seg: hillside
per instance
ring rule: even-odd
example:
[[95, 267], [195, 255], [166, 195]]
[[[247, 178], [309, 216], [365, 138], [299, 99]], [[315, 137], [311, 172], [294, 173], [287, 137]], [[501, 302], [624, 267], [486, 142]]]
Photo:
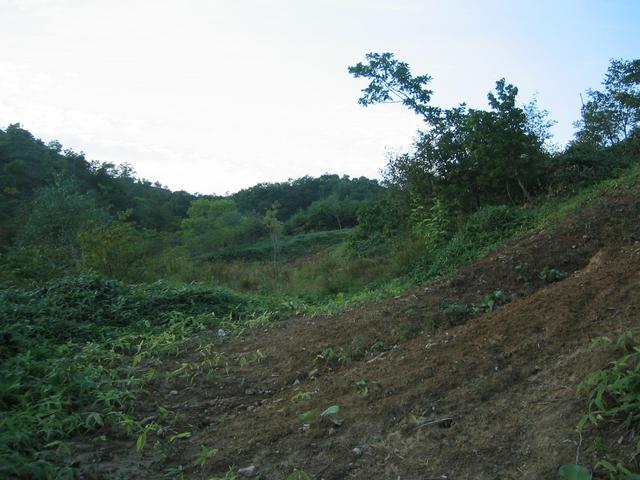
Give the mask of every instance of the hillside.
[[[330, 316], [298, 316], [278, 323], [256, 327], [239, 336], [202, 334], [153, 367], [157, 373], [134, 416], [151, 426], [143, 453], [136, 451], [134, 439], [114, 438], [106, 432], [76, 438], [66, 459], [81, 469], [80, 478], [236, 478], [237, 469], [254, 465], [262, 479], [305, 478], [301, 470], [310, 478], [493, 479], [527, 479], [558, 478], [558, 466], [574, 462], [579, 441], [581, 463], [592, 466], [603, 456], [632, 464], [633, 438], [616, 426], [600, 430], [587, 426], [580, 440], [575, 426], [586, 408], [586, 398], [576, 396], [576, 386], [587, 376], [614, 358], [612, 349], [589, 350], [589, 341], [598, 336], [614, 337], [640, 324], [640, 184], [636, 176], [632, 184], [592, 198], [591, 203], [455, 272], [396, 296]], [[337, 404], [340, 412], [316, 415]], [[600, 437], [601, 449], [590, 447]]]

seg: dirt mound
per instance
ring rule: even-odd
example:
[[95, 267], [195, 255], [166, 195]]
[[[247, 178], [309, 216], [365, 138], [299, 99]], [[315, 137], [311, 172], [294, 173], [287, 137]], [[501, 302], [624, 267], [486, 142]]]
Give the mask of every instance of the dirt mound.
[[[591, 337], [613, 335], [638, 324], [640, 311], [640, 247], [640, 201], [630, 194], [610, 197], [556, 226], [518, 241], [447, 278], [410, 290], [403, 295], [329, 317], [297, 318], [232, 339], [202, 338], [185, 354], [161, 367], [169, 373], [191, 365], [194, 376], [173, 374], [156, 383], [139, 418], [156, 415], [160, 405], [172, 412], [174, 421], [159, 446], [136, 454], [133, 441], [110, 442], [88, 438], [78, 460], [83, 478], [159, 478], [170, 475], [204, 479], [224, 475], [230, 467], [256, 466], [262, 479], [284, 479], [297, 468], [306, 471], [311, 478], [452, 479], [555, 479], [558, 466], [575, 460], [577, 436], [574, 428], [584, 408], [584, 401], [575, 397], [576, 386], [587, 374], [607, 364], [607, 354], [586, 349]], [[218, 449], [201, 463], [203, 446]], [[318, 415], [326, 409], [338, 405], [337, 414]]]

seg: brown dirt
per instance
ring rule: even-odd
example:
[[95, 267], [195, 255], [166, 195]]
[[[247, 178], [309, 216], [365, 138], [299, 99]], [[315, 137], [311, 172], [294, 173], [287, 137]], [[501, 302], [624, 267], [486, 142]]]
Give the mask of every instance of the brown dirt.
[[[138, 417], [155, 415], [159, 404], [177, 413], [179, 418], [155, 448], [150, 445], [142, 456], [135, 451], [133, 440], [86, 439], [78, 461], [82, 478], [161, 478], [172, 468], [182, 467], [185, 478], [205, 479], [223, 475], [231, 467], [257, 466], [262, 479], [284, 479], [297, 468], [318, 479], [556, 479], [559, 464], [574, 462], [578, 438], [574, 428], [585, 407], [585, 401], [576, 397], [576, 385], [591, 372], [606, 365], [612, 353], [588, 350], [590, 339], [603, 335], [612, 337], [640, 323], [640, 201], [634, 195], [613, 195], [554, 227], [520, 240], [450, 276], [413, 289], [401, 295], [329, 317], [295, 318], [230, 339], [202, 338], [178, 358], [167, 360], [161, 368], [171, 372], [183, 364], [200, 365], [212, 356], [201, 349], [209, 344], [228, 358], [228, 371], [221, 365], [215, 368], [216, 379], [204, 375], [156, 382]], [[339, 404], [340, 428], [323, 418], [303, 424], [297, 414], [314, 409], [321, 410]], [[587, 430], [581, 451], [581, 462], [593, 465], [595, 458], [585, 450], [597, 434], [617, 441], [620, 432]], [[478, 306], [484, 294], [505, 291], [506, 299], [490, 313]], [[544, 267], [554, 268], [567, 276], [549, 284], [538, 277]], [[202, 445], [219, 449], [202, 467], [194, 461]], [[621, 458], [629, 453], [629, 439], [623, 438], [612, 451]], [[188, 432], [191, 437], [170, 441], [171, 433]]]

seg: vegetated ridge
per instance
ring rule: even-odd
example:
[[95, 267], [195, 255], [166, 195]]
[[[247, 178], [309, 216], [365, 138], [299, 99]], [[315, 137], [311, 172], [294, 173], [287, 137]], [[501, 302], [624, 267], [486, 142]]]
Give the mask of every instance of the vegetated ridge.
[[[201, 336], [156, 368], [169, 374], [204, 362], [211, 350], [228, 360], [213, 369], [220, 375], [210, 382], [202, 375], [173, 375], [170, 381], [155, 381], [137, 416], [160, 422], [158, 407], [172, 411], [176, 421], [161, 436], [185, 434], [162, 447], [149, 447], [137, 453], [133, 441], [106, 442], [98, 435], [80, 440], [73, 447], [85, 452], [75, 457], [84, 478], [157, 478], [168, 473], [190, 478], [235, 478], [240, 467], [254, 466], [262, 479], [279, 479], [301, 470], [311, 478], [466, 479], [556, 478], [559, 465], [574, 462], [578, 450], [580, 462], [591, 466], [600, 453], [592, 441], [620, 460], [629, 461], [635, 441], [617, 428], [585, 428], [580, 439], [575, 426], [585, 409], [585, 398], [576, 397], [576, 386], [590, 373], [605, 366], [613, 357], [610, 349], [589, 350], [590, 340], [600, 336], [614, 337], [638, 325], [640, 309], [640, 186], [637, 175], [631, 183], [593, 196], [579, 209], [452, 274], [414, 288], [401, 295], [329, 316], [294, 318], [267, 328], [257, 327], [238, 337]], [[336, 414], [319, 415], [332, 405], [340, 407]], [[212, 454], [199, 462], [207, 448]]]

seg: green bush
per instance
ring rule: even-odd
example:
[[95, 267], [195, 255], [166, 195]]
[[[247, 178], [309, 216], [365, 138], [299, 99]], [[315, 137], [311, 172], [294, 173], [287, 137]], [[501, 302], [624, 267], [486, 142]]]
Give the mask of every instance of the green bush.
[[446, 273], [487, 253], [501, 243], [511, 238], [533, 224], [535, 219], [535, 212], [525, 208], [502, 205], [500, 206], [486, 206], [471, 215], [452, 237], [449, 241], [434, 249], [425, 251], [416, 271], [417, 278], [429, 278], [441, 274]]

